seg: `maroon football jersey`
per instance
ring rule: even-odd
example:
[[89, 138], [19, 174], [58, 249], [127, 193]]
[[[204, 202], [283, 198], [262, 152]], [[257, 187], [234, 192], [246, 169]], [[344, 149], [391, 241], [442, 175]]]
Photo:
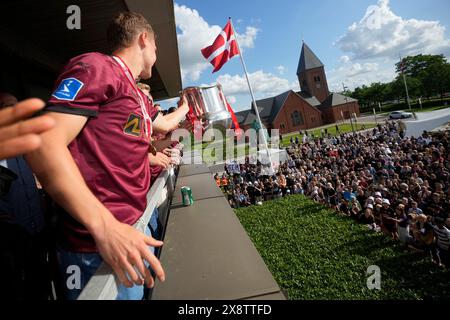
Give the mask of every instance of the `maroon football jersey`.
[[[74, 58], [67, 64], [56, 82], [56, 88], [48, 104], [47, 111], [75, 114], [89, 117], [85, 126], [77, 137], [72, 141], [68, 147], [86, 183], [95, 196], [104, 204], [119, 221], [132, 225], [142, 216], [147, 204], [146, 196], [149, 190], [151, 177], [148, 157], [149, 139], [144, 128], [144, 116], [141, 108], [139, 94], [145, 97], [127, 78], [121, 67], [113, 57], [98, 53], [87, 53]], [[60, 236], [61, 244], [65, 249], [76, 252], [97, 252], [95, 243], [85, 227], [66, 213], [62, 213]], [[153, 108], [147, 111], [153, 121], [158, 115]]]

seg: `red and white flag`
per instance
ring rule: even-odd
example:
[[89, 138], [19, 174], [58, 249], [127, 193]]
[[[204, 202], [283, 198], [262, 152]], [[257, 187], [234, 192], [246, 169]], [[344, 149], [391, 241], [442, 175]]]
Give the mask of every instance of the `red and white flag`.
[[230, 21], [229, 20], [222, 32], [218, 35], [213, 44], [201, 50], [202, 54], [214, 67], [213, 73], [219, 71], [226, 62], [236, 55], [240, 54], [233, 29]]

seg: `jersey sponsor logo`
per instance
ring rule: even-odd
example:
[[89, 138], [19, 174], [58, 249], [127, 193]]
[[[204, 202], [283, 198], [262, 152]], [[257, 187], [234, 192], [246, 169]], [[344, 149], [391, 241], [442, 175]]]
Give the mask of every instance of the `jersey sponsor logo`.
[[79, 92], [84, 85], [84, 83], [79, 80], [75, 78], [65, 78], [67, 79], [63, 79], [58, 87], [52, 95], [54, 97], [60, 100], [71, 101], [73, 101], [76, 97]]
[[130, 114], [126, 123], [124, 127], [124, 133], [130, 135], [134, 136], [139, 137], [141, 136], [142, 118], [141, 116], [134, 114]]

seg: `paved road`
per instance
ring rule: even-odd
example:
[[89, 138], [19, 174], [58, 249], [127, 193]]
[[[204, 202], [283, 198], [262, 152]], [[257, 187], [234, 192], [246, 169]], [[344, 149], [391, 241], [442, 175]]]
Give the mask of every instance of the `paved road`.
[[407, 136], [413, 136], [417, 137], [422, 134], [424, 130], [429, 131], [441, 126], [450, 121], [450, 108], [445, 109], [428, 112], [421, 113], [417, 113], [418, 120], [409, 120], [405, 121], [407, 128]]
[[[362, 116], [358, 117], [358, 123], [372, 123], [379, 122], [377, 123], [383, 122], [388, 119], [388, 116], [384, 115], [377, 115], [376, 120], [375, 117], [373, 114], [371, 115]], [[346, 120], [347, 122], [349, 121], [347, 120]]]
[[[405, 119], [403, 120], [407, 126], [407, 135], [416, 137], [422, 134], [424, 130], [429, 131], [434, 129], [450, 121], [450, 108], [427, 112], [416, 113], [417, 117], [417, 120], [413, 119]], [[365, 122], [375, 122], [375, 117], [372, 115], [358, 118], [358, 122], [362, 123]], [[383, 122], [388, 119], [388, 116], [377, 116], [378, 122]]]

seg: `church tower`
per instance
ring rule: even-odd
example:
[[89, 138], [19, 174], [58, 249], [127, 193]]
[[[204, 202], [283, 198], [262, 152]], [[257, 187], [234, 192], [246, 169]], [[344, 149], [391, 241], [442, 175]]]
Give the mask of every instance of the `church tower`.
[[306, 44], [303, 42], [300, 59], [298, 67], [297, 74], [300, 86], [302, 92], [306, 93], [311, 96], [315, 96], [321, 103], [326, 100], [326, 99], [330, 94], [327, 81], [323, 63], [319, 59]]

